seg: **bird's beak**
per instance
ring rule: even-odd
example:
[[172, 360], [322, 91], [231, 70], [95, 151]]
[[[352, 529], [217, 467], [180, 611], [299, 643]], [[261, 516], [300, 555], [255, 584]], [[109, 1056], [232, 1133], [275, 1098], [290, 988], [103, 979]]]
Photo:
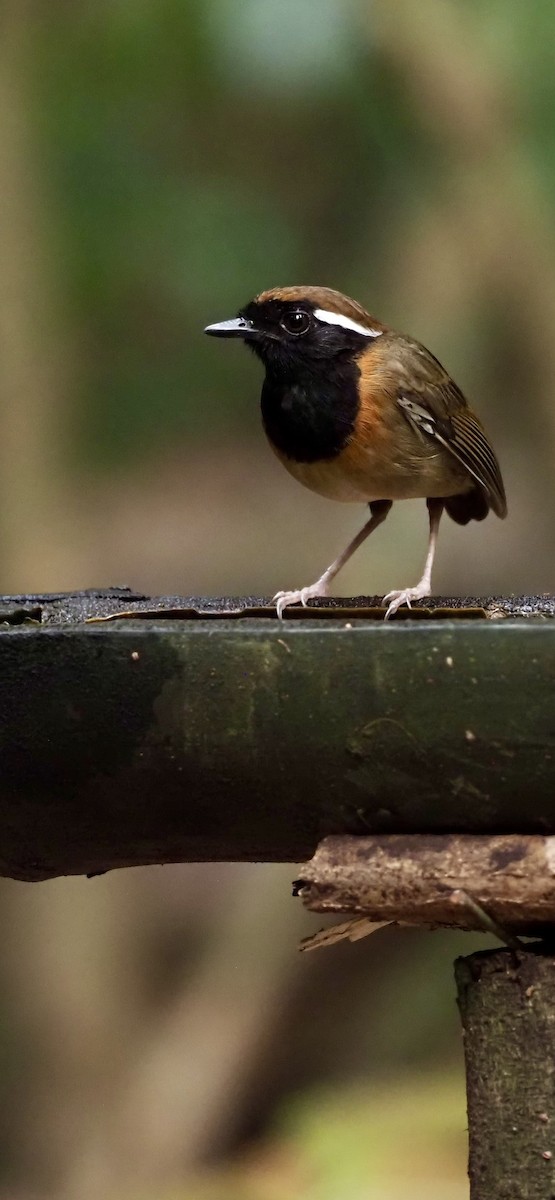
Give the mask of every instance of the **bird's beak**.
[[213, 336], [226, 338], [233, 337], [239, 337], [249, 341], [260, 337], [259, 331], [255, 327], [253, 322], [242, 317], [237, 317], [232, 319], [209, 325], [203, 331], [207, 334]]

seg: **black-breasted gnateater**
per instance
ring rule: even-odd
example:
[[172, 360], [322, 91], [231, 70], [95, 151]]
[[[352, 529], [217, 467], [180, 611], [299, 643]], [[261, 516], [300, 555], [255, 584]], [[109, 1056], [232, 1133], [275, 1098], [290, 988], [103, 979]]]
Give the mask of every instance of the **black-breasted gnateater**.
[[384, 521], [394, 500], [425, 498], [429, 514], [429, 546], [422, 576], [417, 585], [389, 592], [384, 598], [388, 618], [403, 604], [429, 597], [438, 530], [443, 509], [460, 525], [485, 518], [491, 508], [502, 519], [507, 511], [504, 487], [496, 456], [480, 422], [455, 382], [434, 356], [420, 343], [391, 329], [343, 294], [325, 287], [301, 286], [270, 289], [260, 294], [230, 320], [207, 326], [205, 332], [213, 336], [242, 338], [263, 362], [266, 371], [261, 398], [263, 424], [270, 444], [285, 468], [303, 485], [332, 500], [369, 503], [371, 516], [355, 538], [315, 583], [297, 590], [278, 592], [274, 598], [279, 617], [289, 605], [328, 595], [335, 576], [363, 541]]

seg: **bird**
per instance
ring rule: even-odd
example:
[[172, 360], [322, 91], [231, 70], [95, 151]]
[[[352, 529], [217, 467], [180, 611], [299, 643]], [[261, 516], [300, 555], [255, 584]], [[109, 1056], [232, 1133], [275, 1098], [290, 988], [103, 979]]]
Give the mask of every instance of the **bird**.
[[507, 513], [505, 490], [498, 461], [483, 426], [450, 374], [424, 345], [371, 316], [358, 302], [331, 288], [316, 286], [287, 286], [263, 291], [241, 309], [236, 317], [206, 326], [206, 335], [244, 340], [266, 369], [261, 395], [262, 423], [271, 448], [291, 476], [317, 494], [341, 502], [362, 502], [369, 505], [370, 517], [350, 543], [314, 583], [295, 590], [279, 591], [273, 599], [280, 619], [288, 606], [327, 596], [338, 573], [364, 541], [382, 524], [396, 500], [426, 499], [429, 527], [426, 559], [419, 583], [391, 591], [383, 598], [387, 620], [402, 606], [429, 597], [440, 521], [444, 511], [459, 525], [484, 519], [490, 510], [503, 519]]

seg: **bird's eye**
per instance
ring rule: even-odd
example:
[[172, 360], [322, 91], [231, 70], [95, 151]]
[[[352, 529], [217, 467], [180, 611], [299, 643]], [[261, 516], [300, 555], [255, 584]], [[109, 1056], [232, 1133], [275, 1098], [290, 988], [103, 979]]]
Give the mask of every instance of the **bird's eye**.
[[281, 321], [281, 326], [287, 333], [299, 336], [305, 334], [308, 330], [310, 326], [310, 318], [307, 312], [298, 308], [284, 314]]

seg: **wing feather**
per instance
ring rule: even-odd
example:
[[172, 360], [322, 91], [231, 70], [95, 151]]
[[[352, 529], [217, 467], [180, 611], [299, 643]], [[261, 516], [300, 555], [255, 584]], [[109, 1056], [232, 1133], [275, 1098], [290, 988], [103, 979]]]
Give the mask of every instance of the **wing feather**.
[[422, 436], [434, 438], [462, 465], [483, 490], [494, 512], [500, 517], [505, 517], [507, 512], [506, 497], [500, 469], [497, 459], [481, 423], [469, 407], [463, 395], [438, 362], [419, 347], [419, 365], [421, 369], [418, 389], [399, 388], [398, 402], [408, 419]]
[[470, 410], [466, 408], [460, 410], [452, 415], [453, 436], [450, 440], [446, 440], [444, 444], [475, 477], [480, 476], [479, 481], [488, 494], [495, 512], [500, 517], [506, 516], [507, 508], [505, 492], [499, 465], [492, 448], [480, 423]]

